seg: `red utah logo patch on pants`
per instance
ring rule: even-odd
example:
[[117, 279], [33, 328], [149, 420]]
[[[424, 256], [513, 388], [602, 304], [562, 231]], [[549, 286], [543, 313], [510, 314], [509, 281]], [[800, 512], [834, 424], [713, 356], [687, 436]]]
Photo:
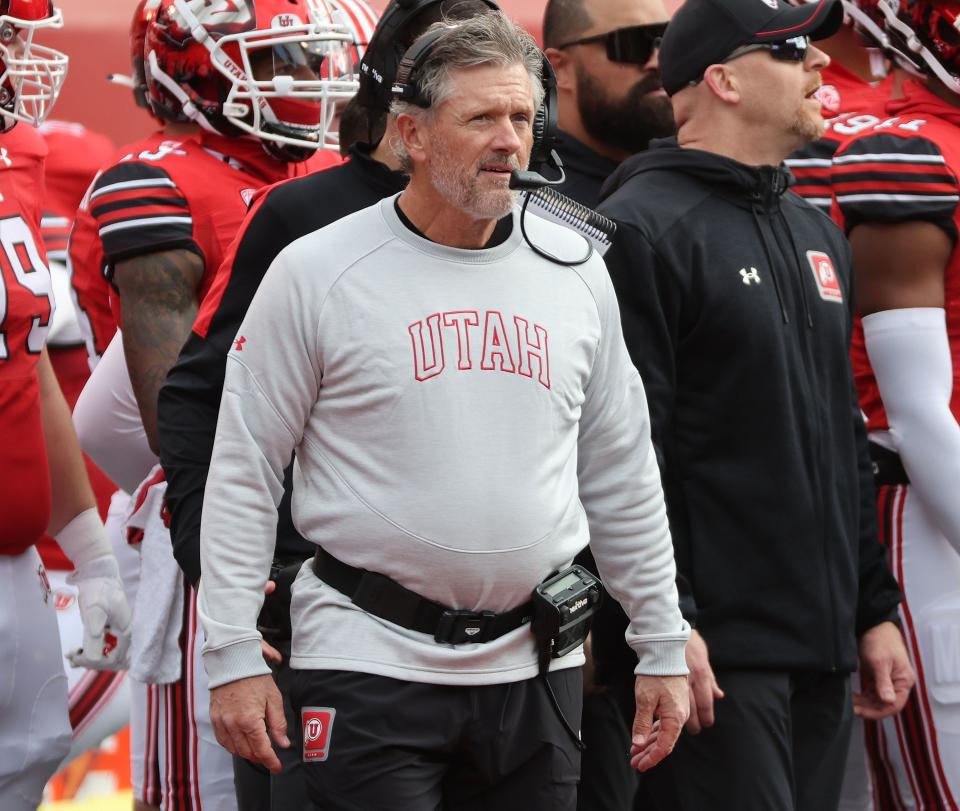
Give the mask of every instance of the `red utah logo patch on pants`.
[[324, 761], [328, 758], [331, 734], [336, 711], [334, 708], [304, 707], [301, 711], [303, 743], [303, 762]]

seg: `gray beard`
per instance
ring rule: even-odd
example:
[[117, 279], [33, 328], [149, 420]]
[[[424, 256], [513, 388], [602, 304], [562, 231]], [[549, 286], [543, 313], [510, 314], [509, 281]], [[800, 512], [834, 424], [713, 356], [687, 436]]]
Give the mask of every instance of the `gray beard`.
[[429, 165], [429, 176], [432, 185], [450, 204], [475, 219], [484, 220], [498, 220], [511, 212], [520, 193], [506, 189], [481, 190], [479, 176], [471, 175], [456, 162], [455, 158], [443, 148], [435, 148], [434, 158]]

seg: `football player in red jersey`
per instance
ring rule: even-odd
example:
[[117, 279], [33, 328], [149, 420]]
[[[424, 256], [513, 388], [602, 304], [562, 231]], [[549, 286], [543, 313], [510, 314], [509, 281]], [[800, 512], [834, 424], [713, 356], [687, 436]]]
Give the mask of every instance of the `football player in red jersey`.
[[[57, 307], [48, 337], [47, 348], [50, 359], [68, 406], [72, 409], [90, 373], [86, 351], [73, 304], [66, 261], [67, 240], [74, 215], [87, 187], [104, 161], [111, 157], [116, 148], [107, 137], [75, 123], [48, 120], [38, 128], [48, 148], [45, 166], [46, 189], [41, 227]], [[72, 743], [70, 753], [62, 765], [91, 750], [130, 722], [129, 684], [124, 671], [99, 671], [70, 665], [66, 669]], [[66, 581], [74, 567], [52, 538], [46, 534], [36, 545], [50, 579], [62, 650], [66, 654], [81, 645], [82, 627], [76, 588]], [[120, 542], [118, 516], [123, 514], [123, 503], [113, 483], [89, 460], [85, 460], [101, 517], [120, 567], [121, 576], [125, 581], [131, 568], [139, 563], [134, 551]]]
[[854, 336], [853, 363], [861, 406], [866, 416], [877, 481], [881, 537], [905, 597], [899, 611], [917, 677], [917, 687], [901, 715], [877, 723], [869, 700], [860, 704], [857, 712], [867, 720], [866, 741], [872, 767], [876, 809], [960, 808], [960, 498], [960, 376], [960, 250], [957, 246], [960, 193], [960, 5], [956, 0], [905, 0], [900, 4], [879, 0], [887, 32], [894, 46], [926, 80], [905, 82], [902, 98], [889, 102], [882, 120], [845, 143], [834, 156], [831, 175], [838, 217], [842, 220], [852, 244], [860, 322]]
[[[113, 481], [122, 487], [113, 494], [104, 525], [117, 553], [126, 594], [131, 605], [139, 585], [140, 563], [139, 550], [127, 544], [125, 526], [130, 494], [155, 461], [145, 438], [118, 340], [119, 356], [112, 362], [121, 374], [106, 377], [116, 381], [100, 388], [107, 402], [88, 401], [97, 388], [88, 386], [74, 409], [74, 420], [83, 449], [103, 465]], [[94, 369], [118, 328], [110, 302], [112, 288], [102, 275], [102, 261], [97, 224], [82, 199], [74, 208], [74, 220], [69, 242], [73, 255], [83, 258], [75, 264], [67, 260], [78, 325], [85, 344], [88, 368]], [[160, 807], [161, 795], [158, 746], [159, 726], [156, 709], [159, 705], [161, 687], [126, 678], [129, 701], [131, 776], [135, 807], [141, 811]], [[148, 108], [144, 59], [144, 45], [147, 25], [154, 17], [161, 0], [139, 0], [131, 22], [131, 77], [121, 82], [131, 87], [135, 103], [153, 114], [158, 128], [143, 139], [113, 151], [96, 167], [110, 166], [132, 154], [157, 151], [165, 141], [185, 138], [198, 134], [199, 126], [190, 122], [165, 121]], [[88, 725], [81, 711], [116, 685], [106, 684], [107, 673], [87, 673], [78, 686], [74, 715], [79, 729]], [[104, 711], [108, 717], [117, 697], [113, 695]], [[125, 421], [117, 415], [128, 414]]]
[[85, 630], [83, 649], [74, 659], [98, 666], [123, 663], [130, 613], [121, 586], [117, 565], [99, 518], [67, 406], [44, 347], [54, 309], [51, 283], [39, 233], [46, 144], [33, 127], [47, 117], [66, 75], [67, 57], [34, 41], [40, 31], [63, 24], [50, 0], [1, 0], [0, 5], [0, 169], [0, 425], [3, 460], [0, 493], [0, 729], [0, 807], [14, 811], [36, 808], [44, 785], [70, 746], [65, 675], [47, 576], [34, 545], [46, 528], [53, 534], [76, 568], [69, 581], [77, 587]]
[[[123, 416], [96, 406], [99, 397], [118, 399], [125, 390], [137, 410], [135, 426], [127, 416], [127, 424], [156, 450], [156, 401], [158, 389], [190, 329], [196, 311], [256, 188], [306, 172], [323, 141], [323, 133], [340, 100], [349, 99], [356, 87], [350, 53], [354, 35], [332, 20], [327, 6], [313, 0], [239, 0], [229, 7], [186, 0], [162, 0], [147, 20], [144, 44], [145, 95], [152, 111], [161, 119], [198, 127], [190, 137], [166, 138], [152, 148], [134, 149], [102, 172], [88, 192], [69, 247], [75, 276], [109, 281], [111, 310], [121, 329], [94, 372], [78, 407], [78, 425], [100, 424], [102, 436], [122, 425]], [[158, 745], [163, 809], [236, 807], [231, 757], [218, 746], [209, 727], [207, 689], [196, 642], [195, 597], [170, 556], [168, 536], [160, 525], [155, 534], [170, 566], [165, 570], [150, 568], [150, 596], [138, 597], [134, 649], [132, 676], [160, 685], [153, 717], [160, 718]], [[103, 442], [90, 453], [121, 486], [132, 493], [156, 459], [149, 453], [124, 454], [114, 442]], [[177, 677], [170, 679], [167, 660], [150, 664], [136, 653], [147, 628], [162, 626], [165, 611], [176, 617], [183, 639], [173, 630]], [[149, 557], [150, 532], [143, 533], [143, 560]], [[339, 157], [328, 151], [322, 163], [338, 163]]]
[[832, 37], [821, 43], [822, 48], [831, 58], [830, 64], [822, 71], [822, 84], [818, 97], [821, 103], [826, 126], [823, 136], [801, 148], [785, 161], [797, 180], [791, 189], [829, 215], [831, 205], [830, 178], [831, 158], [841, 143], [856, 132], [878, 122], [877, 115], [882, 115], [884, 105], [896, 93], [903, 78], [902, 71], [891, 67], [886, 55], [889, 42], [882, 28], [882, 15], [877, 5], [878, 0], [843, 0], [845, 25]]

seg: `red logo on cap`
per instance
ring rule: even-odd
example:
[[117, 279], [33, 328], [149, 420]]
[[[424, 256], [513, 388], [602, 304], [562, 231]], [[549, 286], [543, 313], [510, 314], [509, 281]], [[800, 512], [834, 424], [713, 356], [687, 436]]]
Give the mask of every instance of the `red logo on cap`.
[[821, 299], [843, 303], [843, 296], [838, 277], [831, 259], [826, 253], [815, 251], [807, 251], [807, 255]]
[[324, 761], [328, 758], [331, 733], [336, 712], [335, 708], [305, 707], [302, 710], [303, 762], [318, 761]]

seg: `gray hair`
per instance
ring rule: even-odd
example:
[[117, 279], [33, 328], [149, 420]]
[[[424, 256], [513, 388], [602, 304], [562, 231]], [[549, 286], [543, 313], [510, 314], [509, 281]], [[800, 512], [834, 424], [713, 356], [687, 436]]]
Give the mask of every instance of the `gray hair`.
[[[492, 11], [461, 21], [442, 20], [428, 28], [424, 35], [438, 31], [442, 32], [414, 77], [422, 99], [429, 105], [426, 109], [409, 101], [395, 100], [389, 109], [392, 116], [406, 114], [422, 120], [435, 114], [436, 109], [454, 93], [453, 72], [484, 66], [498, 66], [523, 65], [529, 76], [534, 90], [534, 107], [538, 110], [543, 102], [544, 90], [542, 83], [543, 55], [530, 35], [499, 11]], [[390, 144], [404, 171], [409, 172], [413, 165], [400, 139], [396, 136]]]

